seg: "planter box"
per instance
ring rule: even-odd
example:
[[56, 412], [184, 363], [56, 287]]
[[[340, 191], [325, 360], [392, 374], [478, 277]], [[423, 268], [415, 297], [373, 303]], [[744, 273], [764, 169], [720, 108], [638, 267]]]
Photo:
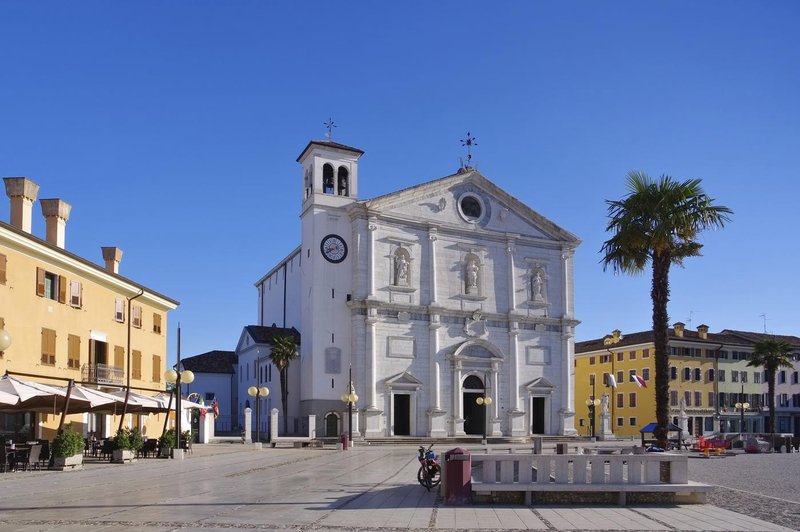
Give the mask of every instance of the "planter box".
[[112, 463], [120, 463], [131, 462], [135, 461], [136, 452], [132, 450], [122, 449], [117, 449], [112, 451]]
[[83, 453], [75, 455], [68, 457], [54, 457], [53, 459], [54, 463], [52, 469], [64, 471], [65, 470], [71, 470], [82, 469], [83, 457]]

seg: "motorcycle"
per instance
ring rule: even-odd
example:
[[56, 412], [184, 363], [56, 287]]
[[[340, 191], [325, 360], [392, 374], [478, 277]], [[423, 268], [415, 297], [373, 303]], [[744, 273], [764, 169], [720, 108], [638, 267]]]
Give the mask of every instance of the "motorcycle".
[[421, 445], [418, 450], [418, 458], [420, 465], [417, 476], [418, 482], [429, 491], [433, 487], [438, 485], [441, 481], [441, 469], [435, 454], [432, 450], [433, 443], [426, 449]]

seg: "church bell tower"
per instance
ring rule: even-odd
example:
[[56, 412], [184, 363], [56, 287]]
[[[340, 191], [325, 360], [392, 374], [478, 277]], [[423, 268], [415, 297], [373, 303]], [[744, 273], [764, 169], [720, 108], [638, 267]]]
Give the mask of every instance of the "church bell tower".
[[302, 234], [300, 295], [301, 315], [301, 383], [300, 398], [301, 416], [316, 414], [322, 420], [326, 412], [342, 410], [340, 396], [345, 392], [352, 349], [351, 332], [352, 328], [351, 313], [346, 300], [352, 292], [355, 246], [353, 242], [353, 231], [346, 207], [357, 200], [358, 184], [358, 161], [364, 151], [327, 140], [310, 142], [297, 159], [302, 168], [303, 181], [301, 220]]

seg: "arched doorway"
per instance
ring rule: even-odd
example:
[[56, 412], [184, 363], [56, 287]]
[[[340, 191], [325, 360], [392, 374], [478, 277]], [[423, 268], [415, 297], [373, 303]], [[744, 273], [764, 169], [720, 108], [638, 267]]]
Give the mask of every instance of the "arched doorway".
[[485, 395], [485, 387], [482, 379], [474, 375], [469, 375], [464, 380], [462, 390], [464, 421], [464, 433], [471, 435], [483, 435], [486, 423], [486, 407], [478, 405], [476, 400]]
[[339, 417], [336, 413], [330, 412], [325, 417], [325, 433], [326, 437], [339, 437]]

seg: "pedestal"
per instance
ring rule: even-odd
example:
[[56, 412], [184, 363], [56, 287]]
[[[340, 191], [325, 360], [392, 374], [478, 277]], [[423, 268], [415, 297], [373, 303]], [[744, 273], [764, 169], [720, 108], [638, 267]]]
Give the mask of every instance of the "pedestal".
[[500, 425], [500, 419], [493, 418], [489, 420], [487, 436], [497, 437], [498, 436], [502, 436]]
[[[384, 437], [384, 432], [382, 424], [383, 416], [382, 418], [383, 411], [376, 408], [368, 408], [363, 411], [366, 428], [365, 435], [367, 438], [374, 437]], [[354, 420], [357, 418], [354, 414]]]
[[687, 436], [689, 435], [688, 426], [688, 416], [684, 413], [680, 415], [679, 415], [678, 419], [679, 423], [679, 426], [682, 432], [682, 435]]
[[508, 412], [509, 420], [509, 425], [512, 437], [520, 437], [528, 435], [528, 429], [525, 424], [525, 413], [520, 410], [512, 410]]
[[597, 436], [600, 441], [617, 439], [616, 438], [611, 429], [611, 415], [608, 413], [603, 413], [600, 417], [601, 424], [599, 433]]
[[447, 437], [446, 416], [447, 413], [443, 410], [434, 410], [427, 412], [429, 419], [428, 437]]

